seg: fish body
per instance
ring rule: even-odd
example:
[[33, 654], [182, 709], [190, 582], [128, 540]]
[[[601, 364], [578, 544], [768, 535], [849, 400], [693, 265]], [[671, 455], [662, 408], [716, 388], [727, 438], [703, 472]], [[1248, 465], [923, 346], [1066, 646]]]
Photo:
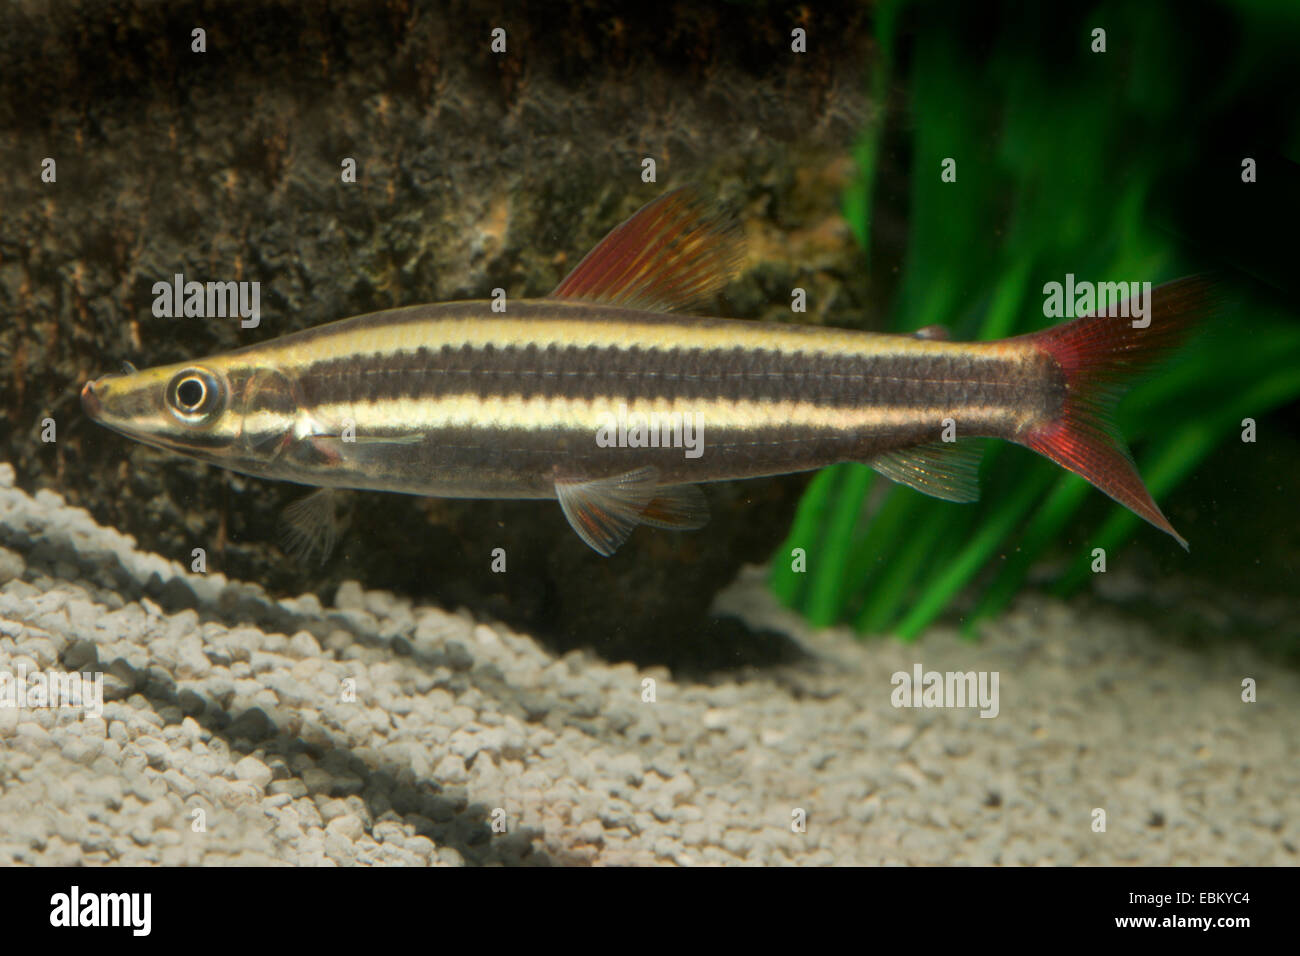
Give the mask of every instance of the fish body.
[[[611, 554], [638, 523], [677, 529], [701, 526], [708, 511], [697, 484], [798, 472], [846, 461], [863, 462], [928, 494], [962, 502], [977, 497], [977, 453], [964, 438], [995, 437], [1027, 445], [1078, 472], [1155, 525], [1178, 537], [1151, 500], [1095, 400], [1119, 372], [1130, 373], [1168, 347], [1203, 301], [1203, 283], [1187, 279], [1155, 290], [1152, 328], [1139, 330], [1117, 317], [1089, 317], [1033, 335], [986, 343], [694, 316], [676, 312], [717, 291], [740, 259], [736, 227], [686, 192], [677, 190], [648, 205], [608, 236], [548, 298], [505, 302], [471, 301], [406, 307], [346, 319], [202, 360], [101, 378], [84, 386], [83, 405], [92, 418], [140, 441], [251, 475], [332, 489], [351, 488], [457, 498], [558, 498], [575, 530], [600, 553]], [[328, 521], [324, 508], [307, 506], [296, 518], [310, 525]]]

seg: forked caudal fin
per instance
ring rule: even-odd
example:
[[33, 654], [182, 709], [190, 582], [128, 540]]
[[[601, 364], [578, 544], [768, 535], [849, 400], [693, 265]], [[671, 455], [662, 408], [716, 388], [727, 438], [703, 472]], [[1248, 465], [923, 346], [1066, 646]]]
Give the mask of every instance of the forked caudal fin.
[[1018, 441], [1080, 476], [1148, 522], [1174, 537], [1186, 550], [1188, 543], [1172, 526], [1150, 496], [1123, 441], [1112, 421], [1114, 406], [1129, 383], [1183, 341], [1190, 329], [1216, 305], [1216, 283], [1204, 276], [1191, 276], [1153, 288], [1146, 318], [1150, 324], [1138, 329], [1127, 315], [1093, 315], [1020, 338], [1040, 347], [1056, 361], [1065, 377], [1066, 396], [1060, 417], [1021, 436]]

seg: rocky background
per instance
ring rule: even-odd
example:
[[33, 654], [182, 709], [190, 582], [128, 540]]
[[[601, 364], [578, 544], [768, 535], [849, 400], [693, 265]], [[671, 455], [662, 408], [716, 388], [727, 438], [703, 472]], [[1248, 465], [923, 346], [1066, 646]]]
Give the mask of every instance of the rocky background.
[[[0, 458], [12, 462], [24, 489], [55, 488], [150, 549], [179, 560], [205, 546], [211, 570], [264, 584], [272, 593], [332, 592], [344, 578], [480, 612], [528, 629], [560, 648], [589, 645], [608, 657], [699, 667], [784, 658], [787, 642], [719, 621], [700, 631], [711, 599], [745, 561], [764, 561], [785, 533], [803, 478], [710, 487], [713, 521], [689, 536], [640, 529], [613, 561], [589, 552], [550, 503], [465, 503], [376, 494], [354, 495], [350, 530], [325, 568], [297, 566], [276, 545], [278, 515], [303, 489], [233, 475], [149, 450], [88, 423], [76, 401], [80, 384], [129, 360], [142, 367], [201, 356], [346, 316], [425, 301], [478, 297], [501, 285], [512, 296], [543, 296], [610, 227], [664, 189], [689, 180], [733, 207], [745, 222], [750, 252], [743, 273], [711, 311], [738, 317], [870, 326], [877, 318], [860, 255], [837, 213], [854, 137], [867, 115], [866, 76], [873, 52], [866, 9], [854, 4], [762, 4], [643, 4], [611, 14], [605, 4], [451, 3], [431, 7], [407, 2], [86, 3], [21, 0], [0, 10], [0, 209]], [[262, 326], [242, 331], [236, 319], [155, 319], [151, 285], [178, 272], [195, 279], [257, 280], [262, 292]], [[809, 313], [790, 314], [790, 289], [808, 289]], [[790, 52], [791, 29], [809, 30], [809, 53]], [[488, 50], [494, 26], [507, 29], [507, 54]], [[490, 552], [506, 548], [509, 572], [490, 573]], [[641, 182], [641, 159], [656, 158], [658, 183]], [[885, 202], [878, 233], [902, 236]], [[357, 160], [357, 183], [339, 181], [344, 157]], [[44, 157], [57, 160], [57, 183], [39, 178]], [[191, 51], [195, 27], [206, 30], [206, 53]], [[46, 417], [56, 421], [57, 441], [39, 440]]]

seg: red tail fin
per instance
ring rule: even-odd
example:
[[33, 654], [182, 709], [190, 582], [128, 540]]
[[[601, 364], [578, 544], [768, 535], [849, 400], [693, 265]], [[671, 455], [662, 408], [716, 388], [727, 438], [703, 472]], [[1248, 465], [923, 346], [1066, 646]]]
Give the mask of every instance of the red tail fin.
[[1173, 536], [1184, 548], [1188, 547], [1151, 498], [1112, 419], [1113, 409], [1126, 384], [1179, 344], [1194, 323], [1214, 305], [1214, 283], [1206, 277], [1191, 276], [1152, 289], [1146, 328], [1134, 328], [1132, 319], [1121, 316], [1089, 316], [1025, 337], [1053, 357], [1065, 375], [1067, 393], [1061, 417], [1022, 436], [1020, 442], [1082, 477], [1156, 527]]

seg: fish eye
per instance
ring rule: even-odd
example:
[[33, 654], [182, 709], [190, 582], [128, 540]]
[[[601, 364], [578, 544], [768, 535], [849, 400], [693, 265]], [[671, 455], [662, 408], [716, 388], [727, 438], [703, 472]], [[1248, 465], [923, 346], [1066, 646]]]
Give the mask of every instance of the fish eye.
[[221, 408], [222, 396], [219, 382], [213, 374], [205, 369], [191, 368], [178, 373], [167, 387], [167, 404], [175, 416], [187, 424], [207, 424]]
[[177, 384], [177, 402], [188, 411], [197, 410], [201, 405], [206, 392], [206, 387], [198, 377], [189, 377]]

